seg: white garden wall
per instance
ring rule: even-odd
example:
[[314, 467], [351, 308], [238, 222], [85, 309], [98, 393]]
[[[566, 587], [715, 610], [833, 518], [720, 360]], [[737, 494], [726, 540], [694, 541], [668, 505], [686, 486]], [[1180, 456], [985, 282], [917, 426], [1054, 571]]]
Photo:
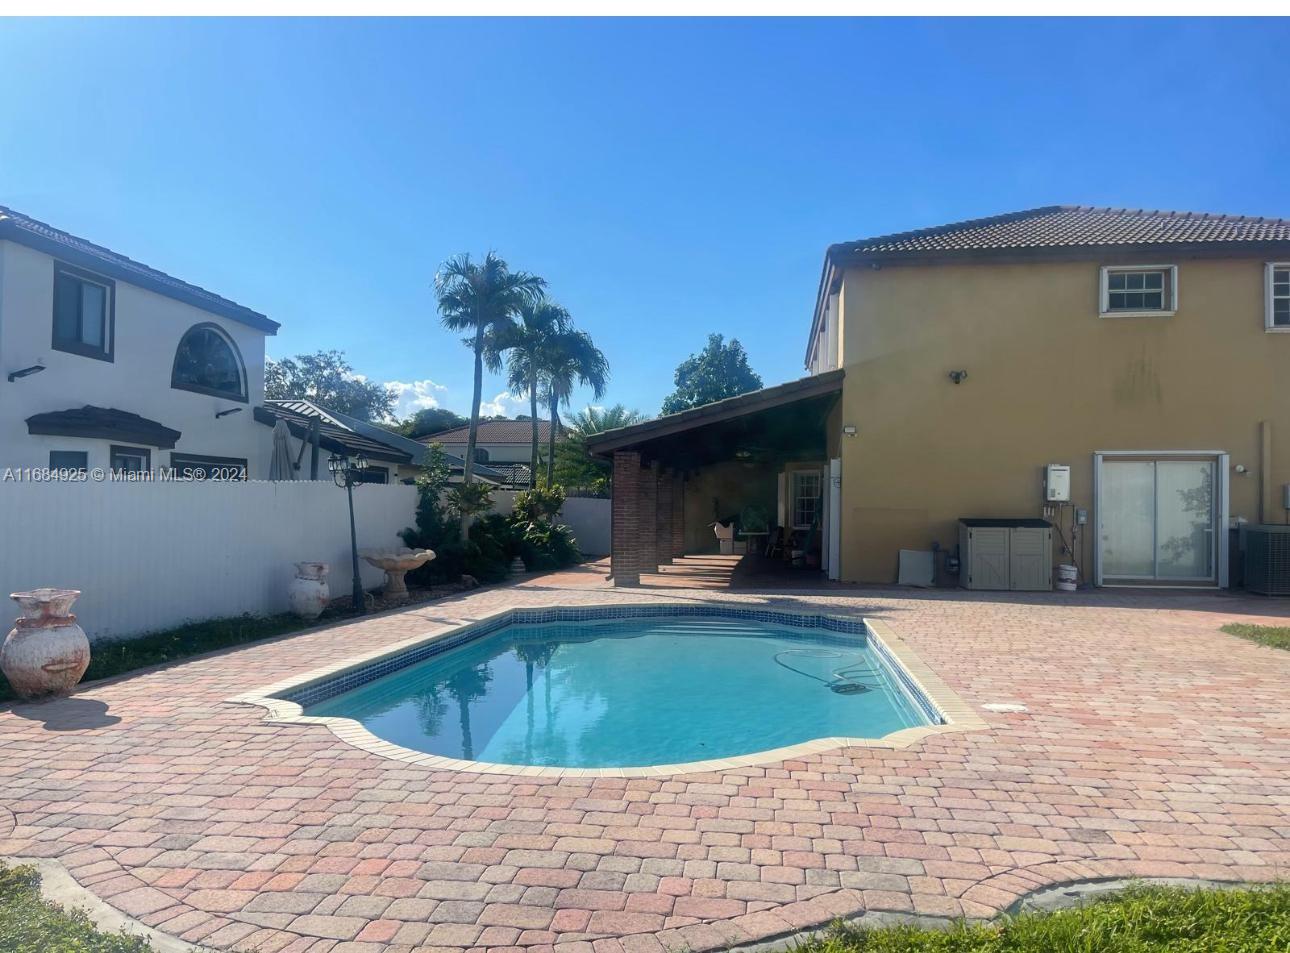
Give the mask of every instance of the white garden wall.
[[[329, 481], [213, 483], [2, 482], [0, 490], [0, 595], [43, 586], [72, 588], [84, 591], [73, 610], [92, 639], [128, 636], [204, 619], [286, 611], [286, 587], [297, 561], [316, 560], [329, 563], [331, 595], [348, 596], [351, 585], [349, 529], [346, 493]], [[367, 484], [353, 490], [359, 550], [401, 546], [397, 531], [414, 524], [417, 490], [412, 486]], [[360, 560], [363, 584], [370, 589], [381, 585], [384, 573]]]
[[[604, 498], [569, 497], [564, 503], [558, 521], [570, 526], [582, 554], [589, 556], [602, 556], [610, 553], [610, 524], [611, 500]], [[510, 514], [518, 491], [496, 490], [491, 493], [494, 503], [492, 511], [506, 515]]]

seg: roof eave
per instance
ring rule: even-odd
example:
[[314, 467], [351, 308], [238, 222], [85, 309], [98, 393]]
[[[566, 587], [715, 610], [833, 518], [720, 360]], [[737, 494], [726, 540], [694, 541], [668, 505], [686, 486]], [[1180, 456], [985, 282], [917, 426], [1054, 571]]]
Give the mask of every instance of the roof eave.
[[144, 289], [259, 330], [269, 335], [275, 335], [281, 325], [266, 316], [225, 299], [213, 300], [181, 287], [171, 285], [125, 267], [109, 259], [74, 248], [25, 229], [12, 219], [0, 218], [0, 240], [9, 240], [49, 255], [56, 259]]
[[586, 441], [588, 451], [597, 456], [607, 456], [617, 450], [687, 430], [840, 390], [845, 371], [839, 368], [829, 371], [718, 401], [641, 423], [606, 431], [589, 436]]

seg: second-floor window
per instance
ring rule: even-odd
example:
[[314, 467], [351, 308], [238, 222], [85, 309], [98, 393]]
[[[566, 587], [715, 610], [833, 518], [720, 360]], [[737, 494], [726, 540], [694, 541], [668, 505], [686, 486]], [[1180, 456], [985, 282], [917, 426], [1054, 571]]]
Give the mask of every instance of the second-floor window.
[[113, 281], [58, 263], [55, 267], [53, 298], [53, 326], [52, 347], [57, 350], [108, 361], [112, 361], [114, 286]]
[[1267, 304], [1266, 325], [1269, 330], [1281, 330], [1290, 331], [1290, 262], [1267, 264]]
[[247, 400], [246, 376], [244, 366], [235, 345], [218, 326], [211, 324], [198, 324], [188, 330], [182, 338], [176, 353], [172, 374], [172, 388], [243, 401]]
[[1171, 314], [1176, 310], [1177, 287], [1177, 271], [1174, 265], [1154, 266], [1104, 267], [1101, 271], [1100, 313], [1104, 316]]

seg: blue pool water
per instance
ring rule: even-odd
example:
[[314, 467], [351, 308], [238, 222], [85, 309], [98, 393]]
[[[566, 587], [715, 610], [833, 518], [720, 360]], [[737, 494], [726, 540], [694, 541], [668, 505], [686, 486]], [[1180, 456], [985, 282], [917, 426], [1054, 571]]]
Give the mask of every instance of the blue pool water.
[[353, 718], [378, 737], [401, 746], [447, 757], [507, 764], [578, 768], [644, 766], [731, 757], [825, 737], [877, 738], [901, 728], [930, 723], [865, 637], [733, 618], [643, 618], [593, 622], [512, 625], [305, 708], [305, 714]]

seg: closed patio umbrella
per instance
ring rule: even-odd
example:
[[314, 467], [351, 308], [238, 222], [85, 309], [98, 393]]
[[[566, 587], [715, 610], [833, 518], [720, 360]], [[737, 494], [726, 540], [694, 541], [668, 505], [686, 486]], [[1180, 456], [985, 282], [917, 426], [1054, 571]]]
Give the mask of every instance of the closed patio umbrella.
[[273, 449], [269, 472], [269, 479], [275, 481], [294, 480], [294, 469], [289, 446], [290, 432], [286, 422], [279, 417], [273, 428]]

